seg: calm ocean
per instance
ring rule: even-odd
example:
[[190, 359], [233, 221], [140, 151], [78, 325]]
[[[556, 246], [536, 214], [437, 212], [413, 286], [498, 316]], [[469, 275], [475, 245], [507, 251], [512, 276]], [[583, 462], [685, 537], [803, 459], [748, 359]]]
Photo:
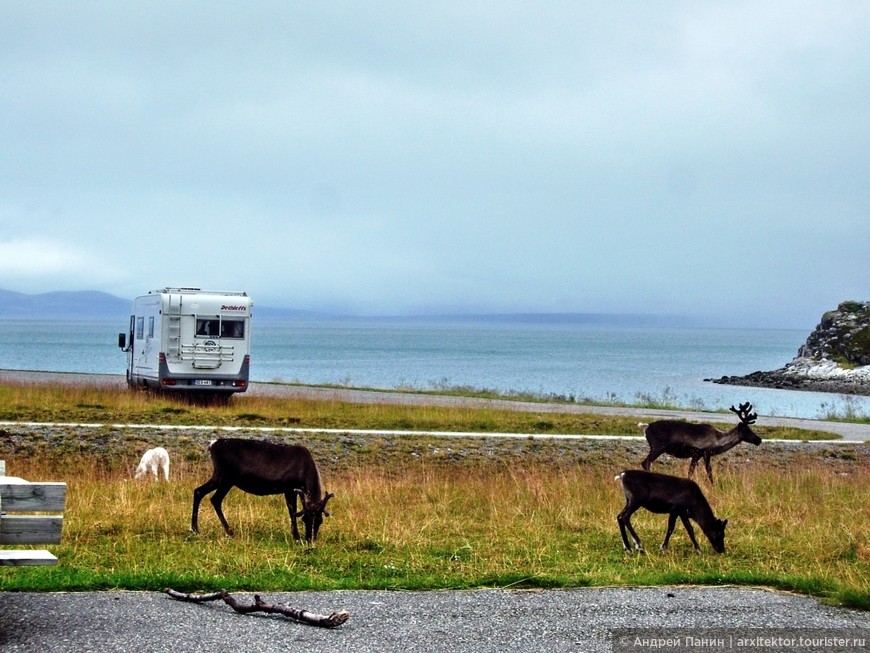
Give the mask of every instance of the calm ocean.
[[[384, 388], [409, 387], [419, 389], [458, 386], [610, 400], [635, 401], [639, 396], [668, 397], [689, 408], [718, 409], [749, 400], [761, 415], [815, 418], [849, 400], [851, 409], [870, 414], [870, 399], [827, 394], [725, 386], [702, 380], [779, 368], [792, 359], [808, 334], [802, 331], [734, 329], [617, 327], [571, 323], [480, 320], [345, 319], [255, 318], [252, 330], [252, 381], [279, 381]], [[47, 320], [0, 319], [0, 368], [28, 370], [124, 374], [126, 357], [117, 346], [117, 334], [126, 328], [125, 321], [99, 320], [67, 322]]]

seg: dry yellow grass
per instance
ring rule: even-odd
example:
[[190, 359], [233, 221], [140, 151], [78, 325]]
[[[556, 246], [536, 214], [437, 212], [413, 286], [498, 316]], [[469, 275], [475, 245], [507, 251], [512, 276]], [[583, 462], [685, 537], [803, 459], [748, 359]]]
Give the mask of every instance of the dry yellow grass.
[[[624, 501], [614, 475], [623, 468], [637, 467], [647, 450], [643, 438], [606, 442], [536, 438], [446, 438], [364, 436], [352, 434], [269, 435], [309, 445], [322, 470], [327, 489], [336, 493], [316, 547], [308, 548], [291, 541], [282, 497], [254, 497], [233, 489], [223, 507], [238, 536], [227, 540], [207, 500], [201, 507], [199, 537], [188, 533], [193, 488], [210, 477], [205, 443], [222, 433], [213, 428], [193, 431], [154, 432], [108, 426], [94, 429], [75, 427], [7, 427], [0, 435], [0, 458], [6, 458], [10, 473], [35, 480], [64, 480], [69, 487], [62, 544], [53, 548], [62, 562], [55, 568], [0, 569], [0, 589], [160, 589], [168, 585], [183, 589], [414, 588], [692, 583], [731, 583], [766, 585], [812, 593], [848, 605], [870, 608], [869, 448], [865, 445], [764, 444], [758, 448], [741, 446], [716, 459], [716, 486], [699, 479], [717, 515], [729, 519], [726, 555], [714, 555], [704, 539], [702, 554], [695, 554], [683, 532], [677, 530], [669, 553], [658, 553], [667, 518], [642, 512], [633, 521], [649, 552], [647, 556], [624, 555], [615, 518]], [[637, 431], [635, 418], [610, 423], [599, 416], [518, 415], [506, 412], [353, 406], [336, 402], [245, 401], [229, 407], [199, 407], [133, 393], [82, 388], [68, 391], [0, 386], [3, 418], [120, 423], [151, 421], [197, 424], [386, 428], [489, 429], [548, 432]], [[131, 472], [143, 450], [157, 444], [168, 447], [173, 458], [171, 483], [133, 482]], [[684, 476], [688, 462], [659, 459], [653, 469]], [[243, 437], [267, 437], [263, 433], [241, 430]]]
[[[773, 470], [767, 465], [745, 464], [720, 470], [716, 487], [701, 483], [717, 515], [729, 518], [726, 555], [716, 556], [700, 533], [703, 553], [695, 554], [684, 532], [678, 529], [668, 554], [656, 550], [664, 534], [666, 517], [641, 511], [633, 521], [649, 552], [646, 556], [624, 555], [614, 517], [624, 504], [612, 467], [594, 462], [564, 464], [557, 460], [521, 464], [499, 457], [451, 462], [432, 455], [410, 456], [402, 464], [378, 462], [375, 449], [367, 463], [326, 472], [326, 486], [337, 494], [315, 549], [291, 541], [282, 497], [254, 497], [233, 489], [223, 507], [238, 536], [226, 539], [208, 501], [201, 508], [199, 537], [188, 533], [192, 489], [211, 474], [205, 459], [176, 462], [171, 483], [132, 481], [124, 468], [108, 469], [92, 461], [64, 470], [70, 493], [62, 545], [56, 548], [62, 564], [55, 570], [32, 570], [24, 578], [40, 574], [67, 589], [106, 587], [160, 588], [165, 585], [199, 589], [223, 586], [257, 589], [510, 586], [560, 586], [688, 582], [769, 585], [812, 593], [866, 608], [870, 589], [870, 488], [867, 465], [861, 459], [834, 464], [802, 455], [793, 467]], [[56, 476], [48, 461], [16, 462], [16, 472], [35, 479]], [[0, 588], [19, 588], [23, 571], [0, 573]]]

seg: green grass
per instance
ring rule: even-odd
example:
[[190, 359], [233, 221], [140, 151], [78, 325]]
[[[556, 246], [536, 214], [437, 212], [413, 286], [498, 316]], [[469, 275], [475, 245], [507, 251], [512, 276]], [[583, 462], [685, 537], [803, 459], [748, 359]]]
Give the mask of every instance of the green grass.
[[[486, 464], [480, 456], [453, 463], [433, 449], [397, 468], [377, 462], [380, 452], [372, 448], [366, 465], [348, 465], [344, 471], [324, 469], [327, 487], [337, 494], [316, 546], [308, 548], [290, 540], [285, 509], [280, 497], [255, 497], [234, 490], [225, 501], [225, 511], [238, 536], [226, 539], [207, 501], [202, 505], [199, 536], [187, 532], [192, 488], [209, 476], [205, 461], [181, 463], [171, 484], [131, 482], [123, 473], [90, 463], [75, 474], [70, 466], [63, 475], [70, 487], [62, 545], [52, 547], [62, 562], [57, 568], [0, 569], [0, 590], [90, 590], [116, 588], [157, 590], [170, 586], [183, 591], [232, 590], [282, 591], [312, 589], [422, 589], [492, 587], [565, 587], [614, 585], [713, 584], [761, 585], [816, 595], [839, 604], [870, 609], [867, 515], [852, 507], [869, 505], [866, 463], [830, 468], [825, 461], [802, 459], [798, 469], [771, 475], [764, 465], [752, 465], [720, 471], [717, 489], [706, 488], [717, 514], [729, 518], [728, 553], [715, 556], [702, 536], [702, 554], [694, 553], [683, 530], [677, 531], [668, 554], [657, 551], [665, 526], [664, 516], [639, 513], [634, 522], [650, 553], [642, 556], [623, 554], [615, 518], [623, 502], [610, 461], [588, 460], [582, 464], [557, 464], [543, 446], [527, 465], [509, 466], [507, 453]], [[27, 475], [41, 475], [36, 466]]]
[[[306, 547], [290, 540], [286, 510], [280, 497], [254, 497], [233, 489], [223, 504], [237, 535], [226, 539], [207, 500], [202, 504], [198, 537], [188, 532], [192, 490], [211, 475], [205, 444], [220, 433], [214, 429], [158, 432], [120, 427], [7, 427], [0, 438], [0, 458], [6, 459], [8, 473], [35, 480], [64, 480], [69, 486], [62, 544], [49, 547], [61, 559], [57, 567], [0, 568], [0, 590], [52, 590], [143, 589], [287, 591], [310, 589], [418, 589], [500, 587], [523, 588], [670, 584], [757, 585], [811, 594], [840, 605], [870, 609], [869, 447], [861, 445], [742, 445], [715, 459], [716, 487], [698, 479], [718, 516], [729, 519], [726, 555], [715, 555], [699, 531], [703, 553], [694, 553], [683, 530], [676, 531], [668, 554], [657, 551], [667, 520], [643, 511], [633, 521], [649, 553], [643, 556], [624, 554], [615, 518], [625, 501], [613, 477], [621, 468], [636, 467], [647, 451], [643, 438], [607, 442], [542, 438], [476, 438], [239, 432], [244, 437], [270, 437], [307, 444], [318, 460], [327, 490], [336, 492], [316, 546]], [[228, 406], [195, 406], [126, 391], [0, 387], [1, 409], [37, 421], [113, 423], [147, 422], [268, 426], [328, 424], [342, 428], [396, 425], [466, 431], [481, 427], [528, 432], [536, 425], [545, 436], [558, 428], [637, 431], [635, 417], [626, 424], [599, 416], [561, 416], [487, 411], [346, 405], [335, 402], [234, 401]], [[173, 478], [169, 484], [131, 481], [131, 471], [143, 449], [161, 443], [173, 456]], [[687, 461], [660, 460], [654, 469], [684, 475]]]

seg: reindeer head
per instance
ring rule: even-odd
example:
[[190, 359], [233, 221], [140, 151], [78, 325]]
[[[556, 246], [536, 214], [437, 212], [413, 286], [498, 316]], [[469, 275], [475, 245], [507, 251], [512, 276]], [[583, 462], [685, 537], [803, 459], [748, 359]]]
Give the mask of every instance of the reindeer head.
[[313, 542], [316, 538], [324, 517], [329, 515], [325, 508], [329, 499], [334, 497], [333, 493], [326, 493], [322, 499], [315, 499], [302, 489], [296, 489], [295, 492], [300, 496], [302, 505], [302, 510], [296, 515], [302, 518], [305, 529], [305, 538], [308, 543]]
[[762, 441], [760, 437], [751, 429], [751, 425], [755, 423], [757, 417], [757, 413], [750, 413], [752, 406], [748, 401], [739, 405], [739, 408], [736, 408], [732, 405], [729, 409], [736, 414], [740, 420], [740, 424], [737, 427], [739, 431], [741, 440], [756, 445], [760, 445]]
[[713, 527], [707, 535], [716, 553], [725, 553], [725, 531], [728, 521], [727, 519], [723, 520], [715, 519]]

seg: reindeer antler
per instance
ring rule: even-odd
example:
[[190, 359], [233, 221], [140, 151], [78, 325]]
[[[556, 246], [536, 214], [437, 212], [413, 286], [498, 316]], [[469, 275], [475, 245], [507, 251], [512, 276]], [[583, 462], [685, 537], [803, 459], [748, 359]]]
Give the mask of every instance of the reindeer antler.
[[327, 511], [325, 507], [328, 501], [335, 496], [332, 492], [327, 492], [322, 500], [321, 507], [322, 512], [324, 516], [329, 517], [330, 515], [328, 511]]
[[750, 413], [752, 406], [750, 402], [740, 403], [738, 410], [732, 405], [729, 409], [734, 412], [743, 423], [749, 425], [754, 424], [757, 418], [757, 413]]

